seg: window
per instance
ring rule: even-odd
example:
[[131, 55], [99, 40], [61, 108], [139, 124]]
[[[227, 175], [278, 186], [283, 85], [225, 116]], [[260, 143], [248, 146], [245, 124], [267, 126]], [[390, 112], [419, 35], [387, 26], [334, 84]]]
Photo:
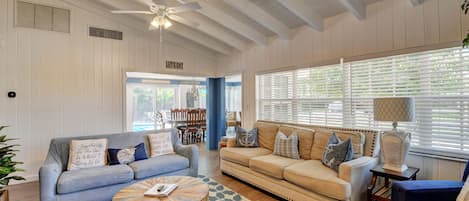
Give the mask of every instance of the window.
[[[161, 114], [165, 129], [171, 127], [171, 124], [166, 121], [170, 119], [171, 109], [178, 108], [205, 108], [206, 104], [206, 99], [207, 93], [205, 85], [197, 85], [181, 84], [175, 81], [174, 84], [161, 84], [145, 83], [132, 81], [127, 83], [127, 96], [126, 100], [127, 108], [127, 129], [134, 131], [160, 129], [164, 127], [156, 119], [157, 112]], [[194, 87], [196, 87], [198, 92], [198, 97], [191, 96]]]
[[323, 67], [318, 67], [257, 76], [258, 88], [258, 119], [320, 125], [327, 125], [362, 128], [388, 130], [392, 128], [391, 123], [387, 122], [374, 122], [373, 117], [373, 99], [380, 97], [413, 97], [415, 101], [415, 122], [399, 122], [399, 128], [412, 132], [412, 148], [414, 152], [418, 152], [458, 157], [463, 153], [469, 158], [469, 50], [458, 48], [446, 49], [352, 62]]
[[337, 126], [342, 125], [343, 117], [343, 86], [342, 69], [340, 65], [334, 65], [315, 68], [304, 69], [286, 72], [282, 72], [259, 76], [257, 82], [259, 91], [257, 103], [258, 107], [258, 119], [296, 123], [327, 125], [333, 125]]

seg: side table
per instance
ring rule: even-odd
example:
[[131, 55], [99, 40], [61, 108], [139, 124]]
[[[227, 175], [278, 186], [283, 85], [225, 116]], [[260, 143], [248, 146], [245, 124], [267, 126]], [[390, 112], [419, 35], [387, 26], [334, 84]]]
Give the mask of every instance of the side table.
[[[402, 172], [396, 172], [384, 169], [383, 168], [383, 164], [380, 164], [369, 171], [372, 172], [372, 178], [367, 190], [367, 197], [368, 201], [391, 201], [391, 192], [392, 188], [390, 184], [390, 179], [402, 181], [407, 180], [416, 180], [416, 176], [419, 171], [419, 168], [409, 167], [406, 171]], [[383, 186], [376, 186], [376, 184], [378, 177], [382, 177], [386, 180]]]

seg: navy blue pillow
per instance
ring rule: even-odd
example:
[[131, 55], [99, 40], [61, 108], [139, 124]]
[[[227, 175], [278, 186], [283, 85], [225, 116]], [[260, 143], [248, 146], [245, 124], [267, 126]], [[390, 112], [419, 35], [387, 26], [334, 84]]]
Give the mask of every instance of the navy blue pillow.
[[134, 147], [136, 148], [135, 153], [135, 161], [143, 160], [148, 159], [146, 152], [144, 143], [141, 143]]
[[144, 143], [140, 143], [133, 148], [117, 149], [111, 149], [113, 148], [108, 149], [108, 153], [109, 163], [111, 165], [126, 164], [130, 163], [134, 161], [144, 160], [148, 158], [147, 157]]

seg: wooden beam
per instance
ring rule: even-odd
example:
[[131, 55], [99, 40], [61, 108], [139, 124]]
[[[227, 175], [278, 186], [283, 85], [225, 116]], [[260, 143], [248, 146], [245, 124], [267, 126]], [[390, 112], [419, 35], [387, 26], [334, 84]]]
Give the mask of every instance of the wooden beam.
[[309, 26], [318, 31], [322, 31], [323, 29], [323, 17], [318, 14], [318, 13], [314, 12], [309, 3], [307, 0], [276, 0], [289, 10], [308, 24]]
[[225, 43], [230, 46], [235, 48], [240, 51], [244, 51], [247, 46], [246, 41], [241, 39], [234, 33], [224, 27], [205, 18], [199, 14], [191, 12], [188, 12], [179, 14], [179, 16], [199, 24], [199, 26], [193, 26], [192, 24], [188, 24], [183, 21], [179, 21], [176, 19], [174, 20], [189, 27], [196, 29], [204, 33]]
[[417, 6], [424, 3], [425, 0], [410, 0], [410, 1], [413, 6]]
[[178, 24], [173, 24], [168, 30], [175, 34], [193, 41], [201, 45], [205, 46], [218, 52], [225, 55], [231, 55], [232, 51], [232, 48], [218, 41], [203, 33], [194, 30], [186, 26]]
[[[227, 46], [227, 45], [197, 31], [191, 29], [179, 24], [174, 23], [173, 26], [166, 30], [183, 37], [203, 46], [222, 54], [227, 55], [231, 55], [232, 51], [231, 47]], [[123, 9], [134, 8], [136, 7], [143, 10], [148, 9], [145, 5], [139, 4], [135, 1], [121, 0], [97, 0], [104, 4], [112, 7], [116, 9]], [[129, 15], [145, 22], [148, 22], [148, 18], [146, 16], [137, 14], [135, 15]], [[149, 26], [149, 22], [147, 25], [147, 27]]]
[[[206, 16], [212, 20], [241, 35], [251, 40], [260, 45], [267, 45], [267, 37], [258, 31], [252, 28], [240, 21], [236, 19], [232, 16], [227, 14], [220, 9], [213, 5], [207, 1], [198, 1], [202, 8], [198, 10], [199, 13]], [[185, 0], [177, 0], [181, 3], [186, 3], [191, 1]]]
[[359, 20], [364, 20], [366, 17], [366, 5], [364, 1], [362, 0], [339, 0], [339, 2]]
[[228, 4], [249, 17], [253, 20], [264, 26], [273, 32], [277, 34], [280, 38], [285, 39], [290, 39], [290, 28], [285, 25], [277, 19], [268, 13], [264, 10], [248, 0], [223, 0]]

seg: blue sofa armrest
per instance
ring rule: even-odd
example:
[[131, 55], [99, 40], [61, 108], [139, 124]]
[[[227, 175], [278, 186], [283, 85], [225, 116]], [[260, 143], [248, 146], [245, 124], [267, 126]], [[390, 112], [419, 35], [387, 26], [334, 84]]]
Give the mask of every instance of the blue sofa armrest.
[[193, 145], [186, 145], [176, 144], [175, 146], [175, 150], [176, 154], [183, 156], [189, 159], [190, 172], [189, 173], [190, 176], [197, 177], [198, 175], [198, 150], [197, 146]]
[[397, 181], [393, 183], [392, 190], [392, 201], [455, 201], [464, 184], [464, 182], [458, 181], [431, 180], [430, 180], [419, 180], [415, 181]]
[[48, 157], [45, 162], [43, 166], [41, 166], [39, 170], [40, 192], [40, 200], [43, 201], [52, 201], [56, 200], [56, 188], [58, 179], [62, 173], [63, 171], [61, 163], [52, 159], [52, 157]]

